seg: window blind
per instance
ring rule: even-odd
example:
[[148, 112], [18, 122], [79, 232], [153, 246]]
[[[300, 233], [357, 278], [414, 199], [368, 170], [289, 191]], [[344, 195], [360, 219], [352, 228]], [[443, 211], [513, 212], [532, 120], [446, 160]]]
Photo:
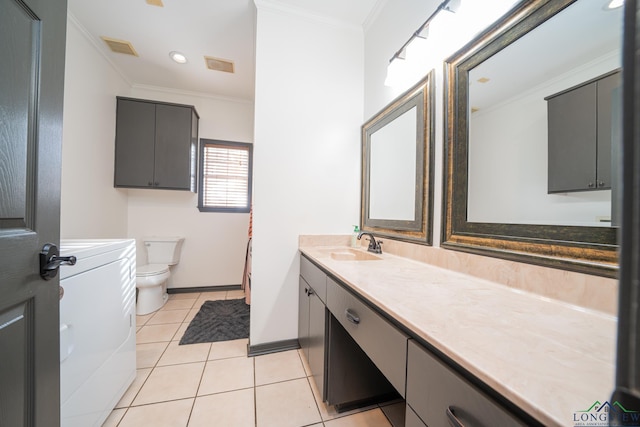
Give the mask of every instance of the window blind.
[[201, 208], [238, 209], [249, 209], [250, 179], [250, 146], [246, 144], [239, 145], [221, 144], [213, 142], [207, 142], [203, 144], [202, 157], [201, 186]]

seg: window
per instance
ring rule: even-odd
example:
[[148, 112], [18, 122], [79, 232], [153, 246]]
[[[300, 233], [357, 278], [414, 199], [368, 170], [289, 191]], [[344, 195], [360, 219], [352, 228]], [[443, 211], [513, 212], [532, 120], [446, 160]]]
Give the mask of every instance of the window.
[[250, 209], [252, 185], [252, 144], [217, 140], [200, 139], [200, 186], [198, 207], [201, 212], [239, 212], [248, 213]]

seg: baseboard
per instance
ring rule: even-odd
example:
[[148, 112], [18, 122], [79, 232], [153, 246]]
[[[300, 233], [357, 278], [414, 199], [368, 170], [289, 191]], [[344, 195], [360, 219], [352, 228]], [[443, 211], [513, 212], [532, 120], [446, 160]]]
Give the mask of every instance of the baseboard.
[[285, 351], [290, 350], [299, 349], [300, 347], [298, 339], [289, 339], [291, 340], [286, 340], [254, 345], [247, 344], [248, 356], [251, 357], [267, 354]]
[[241, 285], [223, 285], [219, 286], [214, 286], [192, 287], [170, 288], [167, 289], [167, 293], [170, 294], [187, 293], [204, 292], [227, 291], [236, 290], [240, 290], [242, 289]]

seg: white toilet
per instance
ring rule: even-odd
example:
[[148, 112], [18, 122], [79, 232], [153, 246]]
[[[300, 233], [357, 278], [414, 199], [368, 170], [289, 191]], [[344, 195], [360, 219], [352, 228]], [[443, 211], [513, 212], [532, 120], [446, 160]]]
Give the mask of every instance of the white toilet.
[[136, 311], [137, 315], [145, 315], [153, 312], [161, 308], [166, 302], [168, 298], [167, 291], [167, 281], [170, 276], [169, 266], [175, 265], [179, 262], [181, 249], [184, 237], [146, 237], [143, 241], [147, 251], [147, 265], [142, 265], [137, 267], [136, 278], [136, 286], [138, 291], [137, 298]]

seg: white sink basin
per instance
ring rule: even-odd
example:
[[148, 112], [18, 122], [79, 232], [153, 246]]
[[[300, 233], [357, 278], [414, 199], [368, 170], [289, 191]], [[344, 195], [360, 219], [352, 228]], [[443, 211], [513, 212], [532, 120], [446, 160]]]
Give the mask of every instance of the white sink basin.
[[330, 253], [331, 258], [335, 260], [342, 261], [364, 261], [381, 260], [382, 258], [374, 254], [367, 252], [359, 250], [353, 249], [348, 249], [347, 248], [343, 249], [335, 250]]

